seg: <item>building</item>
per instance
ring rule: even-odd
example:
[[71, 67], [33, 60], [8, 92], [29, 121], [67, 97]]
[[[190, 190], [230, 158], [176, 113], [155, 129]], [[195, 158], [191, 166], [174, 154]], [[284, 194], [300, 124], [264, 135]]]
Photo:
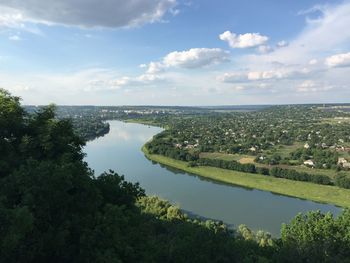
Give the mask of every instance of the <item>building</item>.
[[305, 162], [304, 160], [304, 165], [315, 167], [313, 166], [315, 165], [313, 160], [306, 160]]
[[344, 165], [345, 163], [349, 163], [348, 162], [345, 158], [340, 157], [342, 158], [338, 158], [338, 165]]

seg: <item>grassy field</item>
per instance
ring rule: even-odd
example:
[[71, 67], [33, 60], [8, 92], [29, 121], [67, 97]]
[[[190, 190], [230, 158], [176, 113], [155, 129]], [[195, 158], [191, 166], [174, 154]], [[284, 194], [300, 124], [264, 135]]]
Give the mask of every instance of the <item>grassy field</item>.
[[150, 155], [144, 146], [142, 149], [146, 157], [156, 162], [207, 178], [231, 184], [268, 191], [284, 195], [305, 199], [324, 203], [328, 203], [343, 207], [350, 207], [350, 190], [331, 186], [320, 185], [304, 182], [294, 181], [285, 179], [233, 171], [211, 167], [188, 167], [186, 162], [176, 160], [159, 155]]

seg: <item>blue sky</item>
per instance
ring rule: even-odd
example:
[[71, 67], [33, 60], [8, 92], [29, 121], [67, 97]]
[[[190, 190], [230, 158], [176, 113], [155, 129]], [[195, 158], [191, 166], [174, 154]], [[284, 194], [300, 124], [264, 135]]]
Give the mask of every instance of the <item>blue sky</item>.
[[22, 97], [24, 104], [46, 104], [51, 103], [81, 105], [87, 104], [104, 105], [214, 105], [349, 102], [350, 58], [350, 16], [350, 1], [306, 1], [250, 0], [246, 1], [172, 0], [136, 0], [132, 1], [112, 0], [82, 0], [0, 0], [0, 86]]

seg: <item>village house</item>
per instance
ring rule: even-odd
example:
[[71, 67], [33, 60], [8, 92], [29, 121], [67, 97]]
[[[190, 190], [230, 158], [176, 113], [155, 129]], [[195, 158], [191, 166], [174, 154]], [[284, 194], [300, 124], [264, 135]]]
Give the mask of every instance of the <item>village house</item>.
[[350, 162], [348, 162], [348, 160], [344, 158], [340, 157], [339, 159], [338, 157], [338, 165], [340, 165], [344, 168], [350, 169], [348, 168], [350, 168]]
[[253, 147], [249, 148], [250, 151], [255, 152], [256, 151], [256, 147]]
[[343, 165], [344, 163], [348, 163], [348, 161], [344, 158], [340, 157], [339, 159], [338, 157], [338, 165]]
[[305, 162], [304, 160], [304, 165], [315, 167], [313, 166], [315, 165], [313, 160], [306, 160]]

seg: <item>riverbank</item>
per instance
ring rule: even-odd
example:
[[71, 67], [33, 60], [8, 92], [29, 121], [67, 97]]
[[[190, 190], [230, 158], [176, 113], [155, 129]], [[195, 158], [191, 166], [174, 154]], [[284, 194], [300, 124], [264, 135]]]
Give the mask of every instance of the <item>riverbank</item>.
[[245, 173], [212, 167], [189, 167], [186, 162], [172, 159], [165, 156], [150, 154], [143, 145], [142, 150], [146, 157], [151, 160], [177, 169], [200, 176], [207, 178], [234, 185], [242, 186], [271, 192], [283, 195], [324, 203], [333, 204], [342, 207], [350, 207], [350, 190], [333, 186], [321, 185], [306, 182], [302, 182], [268, 176], [259, 175], [255, 174]]

